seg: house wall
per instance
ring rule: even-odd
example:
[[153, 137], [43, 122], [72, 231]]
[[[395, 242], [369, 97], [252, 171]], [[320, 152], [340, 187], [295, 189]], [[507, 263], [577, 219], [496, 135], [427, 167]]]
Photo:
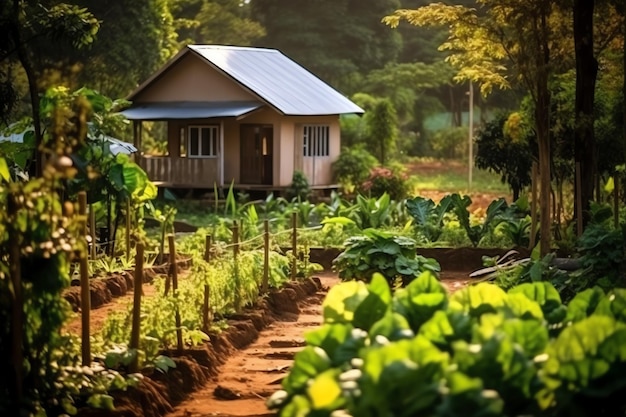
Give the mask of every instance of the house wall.
[[180, 62], [170, 68], [161, 75], [158, 81], [153, 83], [136, 95], [133, 100], [137, 102], [189, 102], [198, 101], [202, 102], [213, 101], [243, 101], [256, 100], [255, 96], [220, 72], [212, 68], [204, 60], [193, 53], [190, 53], [181, 58]]
[[[341, 144], [340, 141], [340, 129], [339, 118], [336, 114], [332, 116], [306, 117], [290, 117], [288, 123], [283, 129], [288, 126], [288, 133], [291, 138], [291, 150], [293, 157], [292, 171], [288, 172], [283, 172], [284, 177], [282, 179], [287, 185], [291, 183], [293, 169], [301, 171], [306, 175], [310, 186], [328, 186], [333, 184], [332, 171], [332, 164], [339, 157]], [[302, 125], [329, 125], [329, 155], [322, 157], [303, 157]]]

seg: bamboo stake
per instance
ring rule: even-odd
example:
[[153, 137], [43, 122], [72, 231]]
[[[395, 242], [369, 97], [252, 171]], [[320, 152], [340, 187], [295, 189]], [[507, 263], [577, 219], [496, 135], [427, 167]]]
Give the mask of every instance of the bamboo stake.
[[[176, 255], [175, 240], [174, 235], [170, 234], [168, 237], [169, 249], [170, 260], [172, 275], [172, 294], [175, 299], [177, 298], [178, 278], [177, 274]], [[183, 347], [182, 331], [181, 324], [181, 320], [180, 313], [178, 305], [176, 305], [175, 318], [176, 331], [177, 341], [177, 350], [182, 353]]]
[[138, 242], [136, 248], [135, 270], [134, 279], [134, 296], [132, 316], [131, 338], [129, 348], [135, 350], [135, 356], [130, 366], [130, 372], [138, 372], [138, 354], [141, 318], [141, 300], [142, 294], [143, 272], [144, 250], [143, 243]]
[[269, 235], [269, 222], [266, 218], [264, 221], [264, 257], [263, 274], [263, 278], [261, 290], [262, 295], [268, 293], [269, 279], [269, 246], [270, 242]]
[[532, 166], [531, 191], [531, 229], [529, 243], [529, 249], [533, 249], [536, 243], [535, 239], [537, 227], [537, 186], [538, 172], [537, 163], [533, 162]]
[[130, 259], [130, 252], [131, 246], [130, 248], [131, 238], [131, 206], [130, 199], [126, 199], [126, 231], [125, 235], [126, 247], [126, 258], [128, 262]]
[[[79, 260], [81, 291], [81, 319], [82, 335], [81, 348], [82, 362], [83, 366], [89, 366], [91, 362], [90, 335], [90, 313], [91, 307], [89, 274], [88, 270], [87, 251], [81, 251]], [[87, 197], [85, 192], [81, 191], [78, 195], [79, 211], [79, 216], [81, 224], [81, 239], [84, 239], [86, 244], [87, 228]]]
[[96, 230], [95, 211], [91, 203], [89, 206], [89, 214], [90, 230], [91, 242], [90, 253], [91, 259], [96, 259]]
[[[204, 286], [203, 315], [202, 313], [203, 321], [203, 329], [205, 333], [208, 333], [210, 329], [210, 323], [211, 319], [210, 310], [210, 287], [207, 283]], [[211, 235], [207, 235], [205, 242], [205, 260], [207, 263], [210, 262], [210, 252], [212, 243], [212, 239]]]
[[615, 172], [614, 177], [614, 209], [613, 207], [614, 215], [614, 227], [617, 229], [619, 226], [619, 172]]
[[[14, 391], [9, 391], [15, 393], [14, 404], [16, 405], [15, 414], [18, 414], [22, 402], [23, 392], [23, 352], [22, 348], [23, 342], [24, 317], [23, 304], [23, 298], [21, 278], [21, 264], [20, 260], [21, 256], [18, 236], [15, 230], [11, 227], [9, 235], [9, 268], [11, 280], [11, 340], [11, 351], [12, 363], [14, 374]], [[9, 216], [13, 217], [17, 210], [16, 204], [13, 195], [8, 195], [8, 208]]]
[[297, 267], [297, 213], [294, 211], [292, 214], [292, 254], [293, 258], [292, 260], [291, 279], [294, 280], [296, 279]]

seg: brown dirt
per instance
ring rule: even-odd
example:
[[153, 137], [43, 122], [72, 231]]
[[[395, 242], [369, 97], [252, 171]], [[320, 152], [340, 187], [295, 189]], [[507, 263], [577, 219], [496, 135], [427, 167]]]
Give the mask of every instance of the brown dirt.
[[[459, 176], [466, 176], [468, 172], [468, 168], [466, 164], [459, 161], [451, 160], [417, 160], [406, 165], [407, 173], [412, 176], [418, 176], [422, 175], [433, 176], [443, 172], [455, 171]], [[510, 204], [512, 196], [499, 193], [487, 193], [474, 191], [466, 193], [471, 198], [472, 202], [468, 210], [473, 213], [477, 210], [485, 211], [491, 202], [504, 196]], [[435, 190], [419, 190], [419, 195], [426, 198], [430, 198], [437, 203], [446, 195], [451, 193]]]

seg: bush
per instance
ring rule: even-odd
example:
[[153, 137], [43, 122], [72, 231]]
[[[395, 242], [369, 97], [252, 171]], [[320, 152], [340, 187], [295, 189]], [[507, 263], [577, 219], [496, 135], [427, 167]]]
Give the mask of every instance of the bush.
[[399, 201], [404, 199], [407, 197], [409, 188], [407, 182], [407, 178], [405, 174], [395, 172], [391, 169], [386, 167], [376, 167], [370, 171], [370, 174], [366, 181], [361, 184], [361, 190], [373, 197], [381, 197], [385, 192], [390, 196], [392, 200]]
[[311, 193], [311, 190], [307, 179], [304, 173], [296, 170], [293, 174], [292, 178], [292, 182], [286, 190], [285, 193], [286, 199], [290, 201], [296, 199], [300, 201], [304, 201], [308, 199]]
[[366, 181], [371, 171], [378, 163], [376, 158], [361, 146], [349, 148], [344, 148], [339, 157], [332, 165], [333, 175], [335, 179], [342, 187], [347, 192], [352, 193], [356, 187]]

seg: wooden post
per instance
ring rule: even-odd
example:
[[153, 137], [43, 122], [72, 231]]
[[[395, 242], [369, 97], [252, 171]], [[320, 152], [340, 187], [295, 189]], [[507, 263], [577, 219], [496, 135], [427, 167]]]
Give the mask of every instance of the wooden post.
[[619, 226], [619, 182], [620, 184], [619, 177], [619, 172], [615, 172], [614, 177], [614, 195], [613, 193], [614, 201], [614, 209], [613, 207], [614, 215], [614, 227], [617, 229]]
[[239, 251], [239, 227], [237, 221], [233, 221], [233, 226], [232, 230], [233, 234], [233, 250], [234, 258], [236, 259], [238, 255]]
[[142, 294], [143, 272], [144, 250], [143, 243], [138, 242], [136, 246], [135, 271], [134, 278], [134, 286], [133, 290], [134, 294], [132, 317], [131, 339], [130, 341], [129, 348], [135, 350], [135, 356], [130, 366], [130, 372], [138, 372], [138, 354], [141, 317], [141, 300]]
[[294, 211], [292, 214], [292, 255], [293, 257], [292, 262], [291, 279], [294, 280], [296, 279], [297, 269], [297, 213]]
[[533, 161], [532, 165], [531, 184], [531, 227], [529, 243], [529, 249], [534, 249], [536, 242], [535, 240], [537, 227], [537, 188], [538, 172], [537, 163]]
[[264, 221], [264, 256], [263, 273], [263, 277], [261, 289], [261, 293], [265, 295], [268, 291], [269, 281], [269, 246], [270, 242], [269, 235], [269, 222], [266, 218]]
[[[203, 329], [206, 334], [210, 331], [210, 323], [211, 319], [210, 310], [210, 287], [207, 283], [204, 286], [204, 291], [203, 310], [202, 314], [203, 320]], [[212, 238], [211, 235], [207, 235], [205, 242], [205, 254], [204, 258], [207, 263], [210, 262], [210, 253], [212, 242], [211, 243]]]
[[[89, 366], [91, 362], [90, 337], [90, 311], [91, 307], [90, 296], [90, 287], [88, 267], [87, 254], [86, 250], [80, 253], [79, 265], [80, 273], [81, 295], [81, 323], [82, 329], [81, 354], [83, 366]], [[78, 195], [79, 211], [79, 216], [81, 224], [81, 237], [86, 245], [87, 227], [87, 197], [85, 192], [81, 191]]]
[[131, 206], [130, 199], [129, 197], [126, 201], [126, 231], [125, 235], [126, 245], [126, 258], [128, 262], [130, 259], [130, 252], [131, 246], [130, 248], [131, 238]]
[[[9, 238], [9, 265], [11, 292], [11, 352], [12, 364], [14, 375], [14, 387], [9, 387], [9, 393], [15, 396], [13, 403], [16, 405], [14, 414], [18, 414], [20, 409], [23, 396], [23, 335], [24, 323], [23, 296], [21, 278], [21, 257], [19, 241], [16, 230], [10, 227]], [[8, 195], [8, 212], [10, 219], [17, 213], [16, 203], [13, 195]]]
[[90, 253], [91, 259], [96, 259], [97, 254], [96, 249], [96, 230], [95, 211], [92, 203], [89, 206], [89, 216], [90, 228], [91, 244]]
[[[175, 240], [174, 235], [170, 234], [168, 237], [169, 248], [170, 262], [172, 274], [172, 294], [175, 299], [177, 298], [177, 290], [178, 286], [177, 271], [176, 257]], [[181, 322], [180, 312], [178, 306], [176, 306], [175, 316], [175, 320], [177, 341], [177, 351], [182, 352], [183, 348], [183, 344]]]
[[582, 207], [581, 184], [581, 171], [580, 163], [576, 161], [575, 168], [575, 186], [576, 206], [577, 208], [576, 212], [576, 216], [577, 236], [580, 237], [583, 232], [583, 218]]

